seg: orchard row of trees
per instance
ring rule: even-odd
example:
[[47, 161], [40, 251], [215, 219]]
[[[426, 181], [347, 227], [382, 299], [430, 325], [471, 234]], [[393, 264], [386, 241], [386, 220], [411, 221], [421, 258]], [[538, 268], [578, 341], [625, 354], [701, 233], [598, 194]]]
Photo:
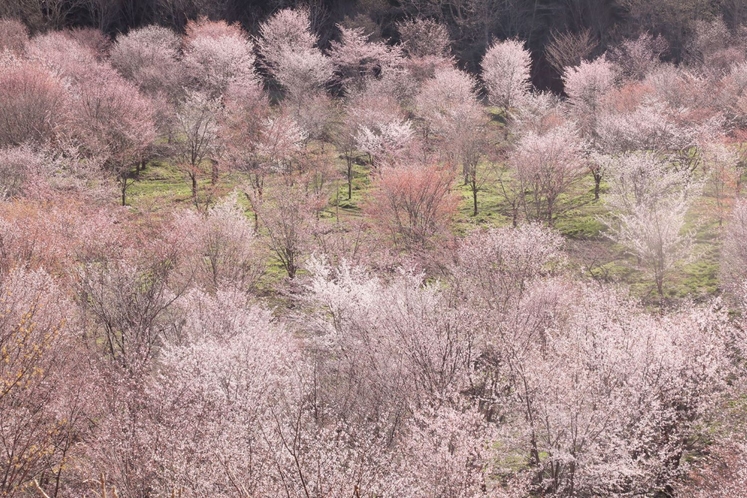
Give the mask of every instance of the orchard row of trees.
[[[187, 22], [184, 36], [157, 25], [133, 30], [112, 40], [95, 30], [56, 31], [31, 37], [18, 21], [0, 20], [0, 358], [0, 495], [39, 496], [255, 496], [585, 496], [641, 494], [731, 496], [747, 484], [744, 473], [720, 471], [717, 457], [738, 466], [747, 460], [739, 419], [744, 388], [747, 204], [740, 199], [747, 106], [747, 50], [737, 28], [717, 21], [697, 25], [688, 64], [663, 63], [664, 39], [644, 33], [593, 59], [569, 39], [554, 52], [567, 98], [537, 91], [531, 84], [532, 55], [519, 40], [492, 43], [481, 59], [479, 79], [456, 67], [449, 28], [429, 18], [401, 22], [397, 45], [374, 40], [362, 29], [339, 25], [340, 37], [323, 48], [309, 9], [284, 9], [260, 24], [254, 39], [236, 25], [200, 19]], [[661, 300], [649, 310], [618, 286], [580, 277], [565, 240], [552, 227], [582, 205], [601, 206], [606, 233], [649, 277]], [[720, 226], [723, 297], [678, 305], [664, 302], [669, 277], [692, 253], [696, 209]], [[188, 203], [143, 210], [125, 207], [133, 184], [156, 162], [176, 167], [189, 187]], [[507, 225], [455, 236], [452, 223], [462, 202], [455, 185], [463, 184], [473, 216], [482, 213], [488, 190], [501, 200], [494, 217]], [[345, 196], [362, 210], [340, 213]], [[710, 450], [714, 465], [693, 466]]]

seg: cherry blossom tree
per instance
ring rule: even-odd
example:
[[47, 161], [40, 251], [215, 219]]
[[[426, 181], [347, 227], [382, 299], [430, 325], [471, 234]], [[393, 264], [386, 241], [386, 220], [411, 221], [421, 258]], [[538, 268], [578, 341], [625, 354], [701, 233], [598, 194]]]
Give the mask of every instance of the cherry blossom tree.
[[278, 12], [260, 26], [260, 38], [258, 42], [258, 48], [264, 63], [270, 73], [286, 91], [288, 96], [297, 107], [308, 97], [321, 91], [325, 84], [331, 80], [333, 73], [333, 64], [317, 47], [318, 37], [312, 33], [309, 12], [303, 9], [285, 9]]
[[[255, 144], [257, 149], [257, 156], [262, 167], [256, 173], [273, 172], [282, 174], [286, 179], [286, 183], [293, 183], [292, 178], [297, 160], [302, 153], [308, 136], [289, 112], [282, 108], [279, 112], [268, 117], [261, 123], [260, 134]], [[259, 195], [263, 187], [261, 186], [262, 178], [255, 176], [253, 183]]]
[[[654, 100], [662, 103], [674, 110], [680, 110], [701, 109], [709, 106], [716, 98], [718, 94], [711, 89], [710, 79], [697, 74], [691, 71], [686, 67], [669, 64], [661, 64], [651, 71], [642, 82], [653, 89]], [[699, 120], [704, 120], [702, 115]]]
[[675, 488], [677, 493], [698, 498], [726, 498], [734, 495], [738, 495], [747, 484], [747, 475], [745, 475], [744, 466], [747, 450], [742, 439], [735, 440], [733, 435], [725, 436], [714, 444], [709, 456], [703, 463], [689, 472], [686, 479]]
[[77, 84], [89, 75], [92, 68], [101, 68], [102, 66], [97, 59], [98, 54], [90, 47], [83, 44], [61, 32], [52, 31], [32, 38], [27, 47], [28, 57], [45, 67], [58, 77], [72, 84]]
[[369, 35], [364, 34], [364, 28], [347, 28], [341, 24], [336, 27], [340, 30], [340, 41], [332, 41], [329, 56], [335, 68], [336, 80], [348, 94], [361, 90], [365, 85], [366, 81], [385, 71], [388, 66], [398, 65], [401, 56], [396, 48], [388, 47], [384, 43], [368, 41]]
[[238, 25], [229, 25], [222, 21], [210, 21], [203, 18], [196, 21], [191, 21], [187, 24], [185, 42], [183, 63], [190, 77], [198, 89], [206, 93], [212, 98], [217, 98], [224, 94], [231, 82], [242, 80], [258, 84], [258, 78], [254, 70], [255, 58], [253, 52], [253, 45]]
[[[295, 425], [285, 426], [281, 418], [286, 407], [298, 404], [303, 393], [298, 377], [304, 370], [299, 344], [288, 331], [274, 323], [269, 312], [247, 303], [245, 294], [223, 290], [214, 295], [194, 291], [187, 295], [182, 307], [186, 321], [181, 333], [184, 341], [168, 344], [161, 355], [159, 375], [148, 392], [158, 407], [159, 421], [154, 429], [161, 443], [155, 458], [159, 472], [159, 486], [165, 492], [181, 488], [197, 493], [218, 496], [282, 493], [283, 485], [303, 494], [303, 488], [297, 477], [290, 484], [286, 479], [297, 471], [292, 459], [287, 467], [279, 464], [285, 451], [278, 437], [278, 431], [293, 430]], [[299, 465], [306, 460], [306, 453], [315, 442], [303, 448], [291, 446], [304, 454], [299, 456]]]
[[411, 166], [400, 165], [383, 169], [376, 183], [377, 188], [366, 209], [395, 244], [411, 249], [426, 248], [434, 239], [447, 233], [448, 224], [458, 205], [458, 199], [452, 189], [454, 179], [452, 170], [437, 165]]
[[612, 64], [603, 57], [590, 62], [582, 61], [579, 66], [566, 68], [563, 75], [564, 89], [569, 98], [570, 103], [581, 126], [582, 131], [587, 135], [594, 131], [596, 116], [600, 109], [603, 97], [608, 93], [609, 89], [613, 86], [615, 77]]
[[722, 72], [735, 62], [743, 62], [745, 58], [738, 41], [733, 36], [723, 19], [716, 18], [710, 21], [700, 20], [696, 22], [694, 28], [695, 34], [686, 50], [687, 54], [686, 58], [691, 66], [706, 74], [718, 74]]
[[[558, 288], [535, 289], [517, 318], [522, 325], [508, 325], [504, 355], [508, 370], [514, 372], [517, 388], [510, 396], [523, 412], [521, 417], [510, 417], [509, 425], [514, 425], [516, 432], [507, 434], [506, 445], [516, 436], [528, 453], [535, 492], [558, 494], [608, 494], [654, 490], [670, 484], [682, 471], [681, 460], [689, 438], [699, 430], [693, 420], [708, 413], [713, 395], [723, 388], [722, 378], [731, 370], [725, 352], [728, 330], [723, 312], [714, 309], [683, 311], [662, 320], [648, 314], [608, 290], [600, 300], [598, 289], [581, 290], [570, 305], [566, 300], [571, 289], [562, 285]], [[570, 311], [566, 318], [552, 317], [561, 309]]]
[[455, 68], [450, 68], [437, 71], [433, 78], [425, 81], [415, 100], [416, 112], [423, 121], [422, 129], [426, 139], [436, 139], [441, 138], [446, 148], [450, 142], [465, 128], [477, 120], [481, 110], [476, 100], [475, 89], [476, 81], [469, 75]]
[[84, 373], [76, 367], [76, 349], [71, 328], [72, 306], [50, 276], [42, 270], [30, 270], [18, 268], [2, 275], [0, 288], [4, 309], [0, 323], [0, 448], [4, 457], [0, 461], [0, 492], [9, 495], [17, 495], [39, 486], [40, 481], [50, 496], [57, 496], [70, 460], [71, 448], [84, 429], [84, 384], [77, 380]]
[[389, 166], [403, 158], [410, 149], [411, 145], [414, 141], [414, 131], [409, 120], [395, 121], [383, 123], [373, 129], [362, 124], [355, 136], [356, 147], [370, 156], [372, 165], [378, 168]]
[[453, 68], [436, 71], [435, 78], [425, 81], [415, 101], [418, 113], [424, 122], [423, 127], [427, 140], [438, 141], [434, 147], [446, 156], [445, 161], [455, 166], [460, 165], [465, 184], [470, 186], [473, 200], [473, 216], [478, 214], [478, 192], [484, 179], [479, 176], [478, 166], [486, 148], [487, 137], [483, 110], [477, 102], [474, 90], [476, 82], [463, 72]]
[[739, 200], [736, 204], [730, 219], [726, 226], [726, 229], [721, 257], [720, 273], [719, 274], [722, 287], [728, 292], [731, 297], [740, 300], [744, 298], [745, 292], [745, 282], [747, 282], [747, 275], [744, 264], [747, 259], [745, 240], [747, 240], [747, 203], [743, 200]]
[[394, 158], [406, 153], [407, 146], [413, 146], [414, 138], [414, 130], [410, 121], [397, 100], [387, 93], [381, 94], [374, 88], [369, 87], [363, 92], [348, 100], [346, 107], [346, 113], [337, 142], [341, 147], [346, 157], [348, 182], [349, 189], [351, 188], [352, 162], [353, 154], [357, 151], [367, 153], [373, 165], [377, 167], [379, 159], [384, 163], [391, 162]]
[[488, 489], [495, 497], [504, 497], [526, 490], [519, 482], [510, 483], [511, 491], [507, 493], [489, 477], [495, 468], [491, 459], [495, 457], [491, 442], [496, 440], [497, 431], [495, 426], [487, 422], [477, 408], [451, 407], [442, 407], [435, 409], [423, 409], [415, 412], [402, 448], [403, 460], [395, 474], [400, 476], [395, 485], [408, 490], [409, 497], [436, 492], [439, 496], [478, 496]]
[[264, 268], [253, 227], [236, 201], [235, 197], [229, 197], [209, 209], [205, 215], [191, 211], [186, 211], [180, 214], [175, 223], [175, 235], [178, 243], [185, 247], [185, 256], [191, 269], [189, 272], [197, 285], [207, 290], [232, 289], [243, 291], [250, 289], [262, 273]]
[[597, 117], [595, 145], [605, 153], [629, 152], [639, 150], [667, 154], [678, 163], [678, 168], [692, 170], [698, 167], [700, 163], [697, 151], [698, 146], [718, 138], [723, 127], [723, 120], [717, 115], [709, 115], [703, 116], [698, 113], [692, 114], [684, 108], [674, 109], [655, 99], [646, 99], [641, 105], [619, 111], [612, 109], [604, 111]]
[[119, 36], [111, 49], [110, 58], [111, 64], [122, 76], [136, 84], [140, 90], [149, 95], [162, 93], [174, 98], [181, 90], [183, 72], [178, 61], [180, 42], [179, 37], [170, 29], [154, 25], [132, 30], [125, 35]]
[[691, 234], [683, 232], [687, 210], [701, 186], [684, 171], [677, 170], [651, 153], [633, 153], [620, 156], [610, 161], [608, 178], [611, 186], [607, 201], [612, 210], [610, 224], [612, 230], [610, 236], [617, 242], [627, 247], [653, 279], [661, 302], [664, 298], [664, 284], [675, 265], [689, 255], [692, 238]]
[[141, 163], [156, 136], [153, 107], [150, 101], [139, 93], [136, 87], [107, 67], [94, 72], [77, 86], [74, 96], [76, 107], [73, 118], [76, 128], [73, 136], [78, 138], [86, 155], [97, 161], [114, 174], [119, 184], [122, 206], [126, 205], [126, 194], [131, 182], [132, 169]]
[[98, 29], [87, 27], [75, 28], [66, 30], [64, 34], [69, 38], [92, 51], [97, 60], [101, 62], [109, 57], [112, 44], [112, 40], [104, 33]]
[[538, 133], [544, 133], [565, 120], [565, 111], [563, 107], [561, 99], [557, 96], [549, 92], [534, 92], [526, 97], [519, 107], [516, 109], [513, 119], [517, 130], [532, 130]]
[[536, 281], [554, 275], [563, 268], [565, 257], [562, 251], [563, 243], [562, 237], [552, 229], [536, 223], [531, 223], [512, 228], [504, 228], [473, 232], [462, 241], [457, 252], [457, 259], [451, 268], [454, 290], [465, 300], [479, 309], [505, 311], [531, 290]]
[[252, 207], [258, 218], [267, 231], [268, 236], [267, 245], [278, 260], [290, 279], [294, 278], [301, 267], [308, 250], [309, 240], [309, 226], [311, 222], [314, 206], [318, 201], [312, 193], [306, 191], [299, 185], [292, 185], [282, 184], [275, 186], [271, 194], [265, 194], [261, 198], [253, 192], [246, 192]]
[[163, 339], [167, 311], [179, 294], [170, 288], [170, 280], [175, 272], [168, 258], [174, 255], [167, 253], [153, 256], [153, 261], [134, 262], [114, 259], [103, 263], [87, 263], [81, 268], [78, 290], [83, 311], [92, 317], [92, 333], [99, 341], [104, 354], [113, 366], [130, 376], [139, 377], [155, 356], [158, 347]]
[[651, 73], [661, 62], [660, 57], [668, 48], [668, 44], [662, 36], [653, 36], [649, 33], [642, 33], [635, 39], [626, 39], [619, 45], [611, 49], [607, 55], [607, 59], [616, 66], [616, 72], [621, 76], [628, 80], [639, 81], [645, 78], [647, 74]]
[[[273, 133], [267, 133], [275, 128], [268, 99], [258, 84], [251, 81], [236, 81], [229, 86], [223, 100], [224, 104], [224, 114], [219, 126], [219, 138], [224, 152], [222, 163], [233, 169], [248, 174], [252, 188], [261, 197], [265, 174], [271, 170], [268, 160], [263, 154], [265, 139]], [[298, 126], [294, 124], [291, 128], [297, 130]]]
[[478, 326], [474, 341], [476, 370], [471, 374], [469, 395], [480, 401], [481, 412], [491, 420], [501, 420], [496, 438], [503, 450], [494, 455], [498, 462], [494, 471], [500, 473], [502, 459], [522, 458], [530, 492], [560, 495], [644, 492], [671, 484], [682, 471], [681, 458], [692, 436], [700, 431], [695, 420], [708, 415], [731, 367], [725, 352], [732, 333], [723, 308], [685, 309], [665, 318], [650, 314], [621, 294], [599, 286], [585, 287], [563, 278], [562, 237], [540, 225], [473, 233], [464, 243], [451, 271], [457, 298], [469, 304], [487, 327]]
[[720, 93], [718, 97], [718, 104], [725, 114], [729, 125], [743, 127], [747, 124], [747, 62], [733, 64], [728, 72], [721, 81]]
[[429, 57], [448, 58], [451, 52], [451, 40], [447, 28], [443, 25], [431, 19], [414, 18], [414, 19], [403, 21], [396, 24], [400, 35], [400, 41], [403, 51], [411, 58], [425, 58]]
[[549, 130], [543, 134], [538, 134], [532, 131], [525, 133], [519, 140], [510, 158], [525, 214], [529, 219], [543, 220], [551, 226], [557, 214], [564, 209], [558, 203], [559, 197], [567, 191], [573, 183], [579, 179], [584, 170], [583, 155], [583, 143], [578, 136], [575, 126], [571, 123], [565, 123]]
[[709, 174], [704, 186], [704, 194], [711, 196], [714, 200], [713, 210], [721, 227], [733, 206], [733, 202], [739, 194], [741, 189], [741, 172], [739, 168], [739, 156], [735, 148], [723, 143], [710, 143], [704, 145], [701, 149], [703, 169]]
[[222, 111], [220, 102], [210, 98], [207, 94], [197, 91], [190, 91], [179, 105], [177, 111], [176, 120], [179, 133], [172, 145], [178, 166], [185, 172], [191, 184], [191, 193], [193, 202], [198, 206], [198, 180], [204, 169], [207, 161], [211, 163], [212, 179], [213, 184], [217, 182], [217, 155], [220, 147], [218, 122]]
[[0, 123], [0, 147], [19, 145], [26, 142], [42, 145], [51, 140], [65, 116], [64, 109], [67, 96], [62, 82], [39, 65], [27, 61], [7, 62], [0, 61], [0, 113], [4, 117]]
[[[30, 196], [18, 199], [11, 203], [3, 203], [0, 227], [4, 249], [0, 255], [0, 268], [9, 271], [17, 267], [32, 269], [43, 269], [58, 276], [66, 276], [71, 268], [79, 261], [104, 257], [109, 254], [105, 248], [118, 247], [118, 251], [127, 245], [127, 237], [120, 237], [121, 232], [116, 229], [123, 220], [107, 209], [99, 209], [90, 203], [90, 197], [74, 196], [67, 192], [59, 196], [48, 190], [38, 200]], [[43, 156], [35, 158], [26, 154], [20, 158], [32, 161], [28, 166], [43, 160]], [[8, 154], [7, 158], [13, 160], [13, 155]]]
[[7, 199], [29, 194], [43, 188], [41, 184], [49, 177], [54, 166], [54, 161], [42, 153], [37, 152], [27, 145], [19, 147], [0, 149], [0, 196]]
[[405, 435], [406, 420], [419, 408], [426, 409], [434, 399], [448, 404], [468, 379], [465, 375], [472, 357], [474, 333], [468, 322], [466, 310], [452, 308], [447, 303], [449, 296], [441, 292], [438, 286], [423, 284], [423, 275], [411, 272], [403, 272], [387, 283], [361, 269], [344, 264], [337, 268], [329, 268], [323, 261], [315, 260], [311, 266], [313, 277], [309, 299], [321, 307], [328, 318], [318, 325], [326, 337], [326, 351], [336, 364], [327, 373], [345, 372], [344, 384], [330, 387], [324, 395], [332, 398], [338, 414], [353, 423], [370, 419], [378, 422], [390, 432], [390, 438], [396, 442], [398, 434]]
[[491, 103], [506, 109], [510, 109], [519, 105], [531, 88], [530, 78], [531, 56], [522, 43], [516, 40], [508, 40], [494, 43], [487, 51], [481, 62], [482, 74], [482, 79], [487, 89]]
[[30, 57], [48, 68], [65, 82], [71, 96], [65, 106], [71, 122], [69, 126], [60, 129], [55, 146], [69, 154], [78, 154], [85, 158], [90, 166], [101, 165], [113, 173], [118, 181], [124, 204], [130, 177], [130, 169], [136, 166], [140, 167], [148, 155], [155, 136], [154, 122], [155, 111], [151, 100], [141, 96], [134, 85], [121, 77], [108, 65], [98, 61], [93, 48], [83, 45], [61, 33], [50, 33], [33, 39], [29, 47]]

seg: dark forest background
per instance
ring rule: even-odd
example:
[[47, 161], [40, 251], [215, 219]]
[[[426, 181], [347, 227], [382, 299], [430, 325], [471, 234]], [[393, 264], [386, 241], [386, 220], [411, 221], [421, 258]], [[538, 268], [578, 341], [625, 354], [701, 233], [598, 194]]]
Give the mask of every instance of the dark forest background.
[[363, 27], [376, 37], [397, 41], [396, 22], [412, 17], [428, 18], [441, 22], [449, 28], [453, 42], [453, 52], [461, 68], [476, 72], [478, 63], [490, 43], [497, 39], [520, 38], [534, 55], [533, 79], [537, 87], [559, 89], [557, 72], [547, 60], [547, 48], [553, 44], [578, 46], [576, 52], [592, 57], [600, 54], [623, 39], [635, 37], [643, 31], [666, 38], [669, 48], [664, 58], [676, 62], [687, 57], [689, 41], [698, 22], [722, 18], [732, 30], [747, 21], [747, 0], [357, 0], [15, 0], [1, 0], [0, 16], [20, 19], [35, 33], [53, 29], [94, 27], [112, 36], [150, 24], [159, 24], [181, 31], [189, 20], [205, 16], [211, 19], [238, 23], [250, 33], [255, 33], [259, 24], [278, 9], [306, 5], [311, 12], [314, 25], [321, 38], [322, 48], [338, 35], [337, 24], [353, 27]]

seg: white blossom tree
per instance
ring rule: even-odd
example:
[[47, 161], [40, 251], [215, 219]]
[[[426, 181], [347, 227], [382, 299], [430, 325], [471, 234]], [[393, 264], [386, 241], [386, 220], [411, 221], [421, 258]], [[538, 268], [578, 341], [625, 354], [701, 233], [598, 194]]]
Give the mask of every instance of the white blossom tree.
[[491, 103], [506, 109], [517, 107], [527, 95], [531, 87], [530, 76], [531, 56], [522, 43], [517, 40], [508, 40], [494, 43], [487, 51], [481, 62], [482, 74], [482, 79], [487, 89]]
[[334, 67], [331, 60], [323, 54], [317, 45], [318, 37], [312, 32], [309, 11], [302, 9], [285, 9], [278, 12], [260, 26], [259, 33], [258, 48], [264, 63], [270, 73], [286, 91], [287, 95], [296, 106], [300, 107], [305, 100], [323, 90], [324, 86], [332, 79]]
[[692, 234], [684, 231], [685, 217], [692, 201], [702, 186], [690, 177], [686, 171], [676, 170], [670, 164], [651, 153], [630, 153], [611, 159], [608, 168], [608, 178], [611, 186], [607, 201], [612, 211], [608, 224], [612, 227], [610, 237], [627, 248], [637, 259], [640, 266], [653, 278], [658, 295], [663, 303], [665, 282], [674, 267], [689, 255], [692, 241]]

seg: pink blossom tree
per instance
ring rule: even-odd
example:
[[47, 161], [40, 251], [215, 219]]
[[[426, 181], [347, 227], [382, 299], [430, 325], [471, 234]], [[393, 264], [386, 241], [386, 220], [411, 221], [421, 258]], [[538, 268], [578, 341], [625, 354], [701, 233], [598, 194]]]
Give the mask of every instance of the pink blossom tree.
[[722, 226], [723, 222], [728, 216], [741, 190], [741, 172], [739, 166], [740, 157], [735, 147], [723, 143], [715, 142], [706, 144], [700, 148], [703, 162], [702, 166], [708, 175], [704, 185], [704, 193], [714, 199], [714, 205], [711, 210], [717, 218], [719, 226]]
[[37, 152], [27, 145], [19, 147], [0, 149], [0, 197], [8, 199], [31, 193], [38, 189], [43, 189], [43, 183], [51, 175], [51, 171], [54, 167], [54, 160], [42, 153]]
[[495, 440], [500, 441], [495, 472], [515, 475], [517, 471], [501, 469], [503, 459], [522, 458], [529, 491], [557, 495], [644, 492], [671, 484], [682, 471], [681, 455], [698, 429], [696, 420], [709, 415], [732, 367], [725, 352], [732, 333], [724, 313], [718, 306], [679, 311], [669, 317], [653, 316], [624, 296], [604, 287], [583, 287], [563, 277], [562, 237], [537, 224], [516, 228], [474, 233], [464, 242], [452, 269], [457, 300], [466, 303], [489, 327], [479, 327], [474, 339], [477, 368], [471, 374], [469, 395], [480, 401], [481, 411], [489, 420], [500, 420]]
[[416, 58], [425, 58], [429, 57], [448, 58], [451, 52], [451, 40], [447, 28], [443, 25], [431, 19], [414, 18], [416, 19], [402, 21], [396, 25], [400, 35], [400, 41], [402, 49], [411, 59]]
[[747, 259], [745, 240], [747, 240], [747, 203], [743, 200], [738, 200], [726, 228], [723, 247], [721, 256], [720, 277], [721, 285], [734, 300], [743, 300], [745, 293], [745, 282], [747, 282], [747, 274], [744, 270], [744, 263]]
[[412, 249], [426, 248], [436, 239], [448, 234], [448, 225], [458, 205], [458, 199], [452, 189], [454, 178], [452, 169], [435, 165], [399, 166], [384, 168], [376, 183], [377, 188], [366, 208], [375, 221], [396, 245]]
[[258, 42], [258, 48], [266, 67], [270, 73], [286, 91], [289, 99], [298, 107], [309, 97], [320, 92], [333, 76], [333, 65], [329, 58], [323, 55], [317, 46], [318, 38], [311, 30], [309, 11], [301, 9], [285, 9], [278, 12], [260, 26], [260, 38]]
[[480, 112], [475, 93], [476, 81], [469, 75], [455, 68], [437, 70], [432, 79], [425, 80], [415, 100], [416, 113], [423, 122], [422, 127], [426, 139], [435, 140], [441, 139], [446, 145], [465, 127], [475, 121]]
[[[158, 408], [158, 425], [153, 428], [161, 443], [156, 457], [160, 486], [166, 492], [180, 488], [211, 495], [275, 494], [281, 491], [283, 480], [296, 472], [294, 462], [279, 466], [284, 450], [277, 431], [293, 429], [294, 425], [285, 426], [281, 419], [285, 406], [298, 404], [303, 393], [298, 378], [304, 370], [299, 344], [288, 331], [274, 323], [269, 312], [248, 304], [244, 294], [222, 290], [213, 295], [193, 291], [185, 297], [182, 307], [185, 318], [181, 342], [168, 343], [161, 356], [159, 374], [148, 391]], [[297, 476], [290, 485], [286, 480], [285, 487], [304, 493]], [[299, 455], [299, 464], [306, 459]]]
[[[517, 318], [524, 326], [508, 326], [504, 357], [517, 382], [514, 401], [522, 408], [522, 417], [513, 418], [509, 425], [517, 424], [515, 434], [527, 448], [536, 492], [560, 494], [603, 494], [629, 492], [644, 492], [670, 484], [682, 470], [680, 462], [689, 437], [698, 432], [692, 418], [706, 415], [711, 408], [711, 396], [723, 388], [722, 380], [730, 369], [725, 353], [728, 328], [721, 312], [707, 309], [681, 312], [664, 320], [651, 316], [607, 291], [600, 301], [598, 289], [583, 290], [568, 309], [568, 287], [535, 289]], [[558, 320], [551, 315], [563, 308], [571, 312], [569, 317]]]
[[367, 80], [387, 70], [387, 66], [397, 65], [400, 61], [401, 56], [396, 48], [389, 47], [383, 43], [369, 41], [369, 35], [364, 34], [364, 28], [348, 28], [338, 24], [340, 32], [340, 41], [332, 41], [329, 56], [335, 68], [336, 80], [348, 94], [362, 90]]
[[74, 95], [75, 110], [73, 119], [76, 128], [73, 136], [80, 140], [84, 154], [99, 162], [107, 170], [112, 172], [118, 181], [122, 205], [126, 205], [126, 193], [131, 184], [132, 169], [141, 163], [156, 136], [153, 107], [150, 101], [139, 93], [136, 87], [107, 67], [94, 72], [77, 86]]
[[392, 165], [406, 155], [414, 141], [414, 131], [408, 119], [403, 121], [394, 121], [382, 123], [374, 128], [362, 125], [355, 136], [356, 147], [370, 156], [372, 165], [378, 168]]
[[540, 224], [533, 223], [511, 228], [503, 228], [484, 231], [475, 231], [462, 240], [457, 252], [457, 258], [451, 269], [455, 291], [472, 305], [481, 309], [504, 311], [508, 309], [532, 289], [536, 282], [556, 274], [563, 268], [565, 259], [563, 252], [563, 240], [560, 234]]
[[412, 144], [414, 140], [414, 130], [399, 102], [391, 95], [387, 93], [382, 94], [375, 88], [369, 87], [363, 92], [354, 96], [346, 102], [346, 113], [337, 142], [346, 156], [348, 171], [349, 189], [352, 171], [352, 157], [357, 150], [368, 154], [372, 164], [376, 165], [379, 158], [386, 162], [399, 155], [404, 153], [408, 144]]
[[125, 78], [133, 82], [147, 95], [162, 93], [174, 98], [181, 88], [183, 72], [178, 61], [180, 45], [180, 39], [174, 32], [167, 28], [153, 25], [129, 31], [126, 35], [119, 36], [111, 49], [110, 62], [115, 69]]
[[626, 79], [636, 81], [642, 80], [648, 74], [661, 63], [660, 58], [663, 53], [668, 49], [668, 44], [662, 36], [653, 36], [649, 33], [642, 33], [635, 39], [626, 39], [619, 46], [615, 47], [609, 51], [607, 57], [617, 68], [616, 72]]
[[78, 437], [85, 432], [85, 383], [80, 381], [83, 374], [76, 363], [82, 359], [77, 355], [73, 332], [70, 328], [73, 320], [71, 304], [50, 276], [42, 270], [19, 269], [3, 274], [0, 288], [4, 309], [0, 322], [0, 449], [4, 457], [0, 461], [0, 492], [9, 495], [17, 495], [42, 486], [50, 496], [57, 496], [71, 460], [72, 449]]
[[19, 145], [26, 142], [43, 145], [52, 139], [58, 127], [64, 120], [67, 95], [61, 81], [37, 64], [25, 61], [11, 62], [5, 63], [0, 61], [0, 113], [4, 117], [0, 123], [0, 147]]
[[207, 94], [197, 91], [190, 91], [178, 105], [176, 117], [177, 128], [179, 133], [176, 140], [172, 144], [173, 151], [178, 165], [186, 174], [190, 182], [192, 199], [195, 205], [199, 205], [198, 194], [198, 180], [208, 165], [205, 163], [210, 163], [213, 184], [217, 183], [217, 158], [221, 143], [219, 139], [219, 122], [222, 111], [220, 102], [213, 99]]
[[347, 372], [342, 385], [331, 385], [324, 395], [330, 398], [336, 411], [352, 424], [372, 419], [388, 429], [392, 442], [406, 436], [407, 419], [419, 408], [426, 412], [433, 401], [438, 400], [449, 406], [455, 401], [456, 393], [466, 385], [468, 366], [472, 358], [474, 334], [467, 322], [465, 310], [452, 308], [446, 303], [450, 296], [440, 291], [439, 286], [423, 284], [423, 275], [412, 272], [402, 272], [387, 283], [360, 268], [343, 263], [340, 267], [330, 268], [323, 261], [315, 260], [311, 266], [313, 276], [309, 299], [320, 307], [325, 317], [318, 325], [326, 340], [326, 350], [332, 363], [328, 375], [338, 371]]
[[463, 72], [452, 68], [436, 71], [434, 78], [425, 81], [415, 101], [417, 111], [423, 122], [423, 127], [426, 139], [436, 143], [431, 145], [443, 154], [446, 161], [454, 166], [461, 166], [465, 184], [470, 186], [473, 200], [473, 215], [476, 216], [478, 211], [478, 193], [485, 179], [478, 169], [480, 160], [487, 148], [487, 137], [483, 110], [477, 102], [474, 90], [476, 82]]
[[267, 231], [268, 237], [266, 241], [268, 248], [272, 252], [286, 272], [289, 279], [294, 279], [308, 253], [310, 238], [309, 230], [315, 205], [320, 201], [313, 193], [308, 191], [300, 185], [284, 183], [280, 185], [276, 185], [271, 194], [266, 192], [261, 198], [254, 192], [245, 192], [258, 219]]
[[184, 256], [195, 284], [202, 288], [210, 291], [234, 289], [241, 291], [245, 291], [251, 288], [262, 274], [264, 267], [254, 229], [234, 197], [230, 197], [211, 207], [205, 215], [188, 210], [180, 214], [176, 220], [174, 234], [178, 243], [184, 247]]
[[89, 74], [91, 68], [98, 68], [103, 67], [97, 59], [98, 55], [92, 47], [87, 46], [68, 36], [63, 32], [53, 31], [32, 38], [27, 47], [28, 57], [42, 65], [58, 77], [72, 84], [77, 84]]
[[222, 96], [232, 82], [242, 80], [258, 84], [258, 78], [254, 70], [255, 58], [253, 52], [253, 45], [238, 25], [229, 25], [222, 21], [210, 21], [203, 18], [196, 21], [191, 21], [187, 24], [184, 51], [183, 63], [190, 78], [199, 89], [214, 98]]
[[108, 35], [104, 33], [99, 29], [86, 27], [68, 29], [64, 33], [66, 36], [92, 51], [99, 62], [104, 61], [110, 54], [112, 42]]
[[584, 171], [583, 152], [583, 143], [579, 137], [575, 126], [570, 122], [555, 127], [542, 134], [529, 131], [520, 138], [510, 159], [522, 205], [528, 219], [543, 220], [551, 226], [555, 218], [564, 208], [558, 204], [559, 197], [566, 192], [580, 177]]
[[686, 58], [690, 66], [698, 71], [707, 75], [713, 74], [717, 75], [722, 72], [735, 62], [743, 62], [745, 58], [739, 40], [735, 38], [723, 19], [717, 18], [710, 21], [700, 20], [695, 23], [694, 30], [694, 35], [687, 48]]
[[725, 114], [729, 125], [739, 127], [744, 127], [747, 123], [747, 62], [733, 64], [730, 68], [729, 72], [721, 79], [720, 90], [718, 97], [718, 106]]

